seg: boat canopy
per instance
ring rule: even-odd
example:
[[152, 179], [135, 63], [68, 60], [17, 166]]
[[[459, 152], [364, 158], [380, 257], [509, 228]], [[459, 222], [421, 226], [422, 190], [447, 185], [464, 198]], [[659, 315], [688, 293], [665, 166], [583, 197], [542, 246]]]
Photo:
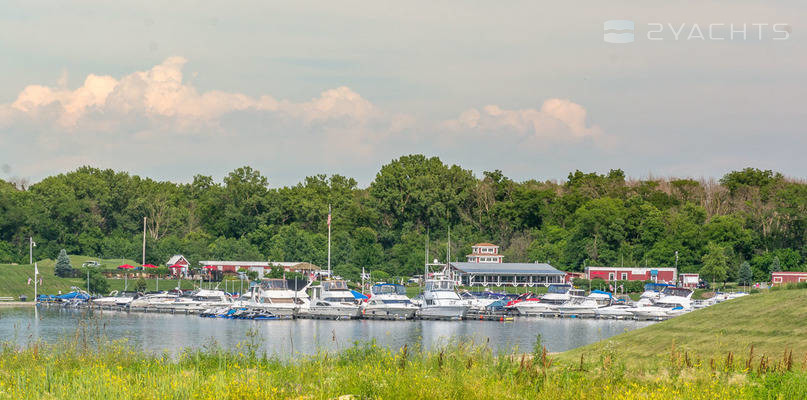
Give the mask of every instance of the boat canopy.
[[425, 287], [426, 291], [454, 291], [454, 282], [449, 280], [436, 280], [434, 281], [427, 281]]
[[371, 291], [373, 295], [388, 294], [395, 294], [406, 295], [406, 288], [402, 285], [386, 283], [376, 284], [371, 287]]
[[325, 291], [339, 290], [346, 290], [348, 289], [347, 285], [345, 281], [337, 280], [333, 281], [324, 281], [323, 280], [322, 285]]
[[661, 291], [665, 288], [667, 287], [674, 286], [673, 285], [661, 283], [648, 283], [644, 285], [644, 290], [647, 291]]
[[369, 297], [359, 292], [354, 290], [350, 290], [351, 293], [355, 299], [363, 300], [368, 298]]
[[598, 290], [593, 290], [592, 289], [591, 294], [599, 294], [606, 295], [613, 298], [612, 293], [604, 291]]
[[553, 284], [548, 287], [548, 289], [547, 293], [558, 294], [564, 294], [568, 292], [572, 287], [572, 286], [568, 284], [564, 284], [558, 285]]

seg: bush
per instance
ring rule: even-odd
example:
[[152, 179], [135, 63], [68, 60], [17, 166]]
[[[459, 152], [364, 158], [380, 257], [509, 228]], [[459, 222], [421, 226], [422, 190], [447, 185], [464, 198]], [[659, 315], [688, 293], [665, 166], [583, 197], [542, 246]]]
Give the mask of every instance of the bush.
[[110, 290], [108, 281], [105, 277], [101, 272], [94, 268], [88, 268], [83, 271], [85, 279], [89, 271], [89, 286], [87, 289], [88, 292], [94, 294], [107, 294]]
[[135, 283], [134, 287], [136, 292], [145, 292], [147, 288], [147, 283], [145, 279], [143, 278], [139, 278]]

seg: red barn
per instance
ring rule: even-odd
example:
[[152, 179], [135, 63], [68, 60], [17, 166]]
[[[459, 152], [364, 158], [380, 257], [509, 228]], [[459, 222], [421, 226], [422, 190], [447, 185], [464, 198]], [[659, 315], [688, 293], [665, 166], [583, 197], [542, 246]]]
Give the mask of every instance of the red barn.
[[779, 272], [772, 272], [772, 285], [803, 282], [807, 281], [807, 272], [793, 271], [781, 271]]
[[676, 268], [640, 268], [618, 267], [585, 267], [586, 278], [590, 280], [599, 278], [608, 281], [647, 281], [672, 283], [676, 283], [678, 276]]

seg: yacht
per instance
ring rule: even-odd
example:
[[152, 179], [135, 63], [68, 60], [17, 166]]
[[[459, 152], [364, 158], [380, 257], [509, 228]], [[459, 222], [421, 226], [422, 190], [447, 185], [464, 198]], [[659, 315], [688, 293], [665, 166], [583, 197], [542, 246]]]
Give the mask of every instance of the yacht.
[[422, 303], [419, 312], [420, 317], [427, 319], [462, 319], [466, 314], [469, 309], [469, 305], [464, 301], [460, 297], [455, 290], [455, 282], [448, 277], [445, 273], [435, 273], [432, 278], [426, 280], [424, 292], [422, 296]]
[[173, 300], [155, 304], [155, 307], [160, 308], [179, 309], [196, 310], [200, 311], [218, 307], [228, 307], [233, 304], [230, 296], [222, 290], [214, 289], [197, 289], [190, 294], [178, 296]]
[[167, 303], [171, 303], [175, 302], [178, 296], [177, 294], [173, 294], [166, 292], [158, 292], [156, 293], [148, 293], [138, 298], [131, 301], [130, 307], [156, 307], [159, 305], [163, 305]]
[[591, 292], [588, 296], [583, 296], [571, 295], [570, 300], [556, 307], [558, 312], [566, 315], [593, 316], [596, 314], [596, 310], [603, 308], [611, 304], [612, 297], [611, 293], [596, 290]]
[[406, 289], [404, 286], [395, 284], [381, 283], [371, 287], [371, 296], [362, 307], [362, 313], [365, 318], [376, 319], [412, 319], [418, 309], [406, 295]]
[[521, 315], [538, 315], [557, 311], [557, 307], [570, 300], [572, 295], [583, 297], [585, 292], [579, 289], [575, 289], [569, 284], [553, 284], [548, 287], [547, 293], [538, 299], [530, 299], [516, 303], [514, 306]]
[[356, 299], [353, 294], [348, 288], [346, 282], [341, 280], [331, 280], [329, 281], [323, 281], [320, 286], [312, 287], [312, 299], [307, 311], [302, 309], [300, 313], [316, 318], [351, 319], [360, 317], [360, 308]]
[[653, 305], [654, 302], [662, 296], [662, 292], [665, 288], [673, 286], [672, 285], [657, 283], [648, 283], [645, 284], [643, 293], [640, 295], [640, 299], [636, 302], [636, 306], [640, 307]]
[[258, 284], [251, 286], [249, 291], [239, 298], [238, 304], [242, 306], [246, 306], [270, 312], [274, 315], [281, 316], [291, 316], [296, 314], [301, 310], [309, 309], [310, 303], [310, 299], [306, 291], [308, 284], [300, 290], [294, 290], [289, 287], [289, 281], [285, 279], [265, 279]]
[[693, 292], [692, 289], [668, 286], [663, 289], [660, 296], [653, 304], [648, 306], [638, 307], [630, 311], [638, 318], [664, 318], [679, 315], [691, 311], [692, 307], [691, 297]]
[[140, 297], [140, 294], [136, 292], [126, 291], [124, 292], [112, 291], [109, 296], [93, 300], [93, 305], [105, 306], [109, 306], [128, 307], [132, 301]]

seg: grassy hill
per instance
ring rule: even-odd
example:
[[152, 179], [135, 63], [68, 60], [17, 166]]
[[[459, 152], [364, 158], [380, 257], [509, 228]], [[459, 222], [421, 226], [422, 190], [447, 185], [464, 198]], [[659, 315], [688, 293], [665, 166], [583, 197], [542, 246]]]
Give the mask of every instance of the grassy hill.
[[779, 290], [747, 296], [692, 312], [654, 325], [622, 334], [603, 341], [562, 353], [559, 357], [568, 361], [580, 359], [581, 354], [591, 355], [598, 354], [605, 350], [618, 354], [620, 359], [635, 365], [647, 364], [653, 359], [670, 354], [674, 343], [676, 352], [687, 352], [704, 357], [725, 357], [731, 350], [738, 358], [747, 357], [752, 344], [756, 355], [764, 354], [780, 358], [786, 349], [793, 351], [793, 358], [804, 359], [807, 354], [807, 289], [793, 290]]
[[[0, 297], [10, 296], [17, 299], [19, 295], [24, 294], [31, 300], [33, 298], [34, 290], [33, 284], [27, 285], [28, 277], [33, 277], [34, 271], [33, 265], [20, 265], [0, 264]], [[86, 289], [86, 280], [79, 278], [60, 278], [55, 275], [55, 260], [47, 259], [36, 262], [44, 283], [37, 289], [40, 294], [55, 294], [59, 292], [66, 293], [74, 286]], [[100, 260], [92, 257], [70, 255], [71, 264], [75, 268], [80, 268], [83, 263], [92, 260], [101, 262], [101, 268], [114, 268], [123, 263], [139, 265], [135, 260], [125, 259]], [[122, 290], [126, 282], [122, 279], [109, 279], [111, 290]], [[182, 289], [193, 289], [193, 283], [188, 281], [182, 281]], [[169, 284], [161, 280], [160, 289], [166, 289], [175, 285], [175, 281]], [[149, 290], [154, 290], [156, 282], [153, 278], [147, 281]], [[133, 287], [131, 278], [128, 282], [129, 288]]]

